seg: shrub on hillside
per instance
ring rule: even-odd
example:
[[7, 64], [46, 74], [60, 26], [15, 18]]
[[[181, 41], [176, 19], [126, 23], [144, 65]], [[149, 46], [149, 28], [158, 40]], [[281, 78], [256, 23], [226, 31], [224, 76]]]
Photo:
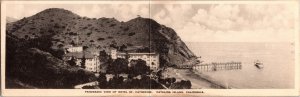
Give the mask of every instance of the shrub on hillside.
[[124, 31], [128, 31], [129, 29], [129, 27], [127, 27], [122, 30]]
[[136, 34], [135, 32], [131, 32], [128, 34], [128, 36], [132, 36]]
[[116, 26], [116, 24], [110, 24], [110, 27], [112, 27]]
[[113, 37], [111, 36], [106, 37], [109, 39], [113, 39]]
[[33, 27], [31, 28], [30, 29], [30, 30], [34, 30], [37, 29]]
[[133, 46], [134, 45], [130, 43], [126, 43], [128, 47], [129, 46]]
[[92, 33], [93, 32], [90, 32], [86, 34], [86, 35], [90, 36]]
[[54, 28], [60, 28], [59, 24], [57, 23], [55, 23]]
[[74, 36], [79, 35], [77, 33], [73, 32], [69, 32], [69, 35]]
[[100, 38], [96, 39], [99, 41], [106, 40], [104, 38]]

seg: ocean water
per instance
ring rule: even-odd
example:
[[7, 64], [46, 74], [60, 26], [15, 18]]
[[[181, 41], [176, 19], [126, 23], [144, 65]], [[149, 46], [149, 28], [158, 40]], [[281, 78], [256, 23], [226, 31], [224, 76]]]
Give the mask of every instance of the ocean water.
[[[216, 62], [222, 62], [237, 61], [242, 62], [242, 69], [240, 70], [217, 71], [207, 72], [201, 72], [206, 75], [207, 75], [216, 81], [220, 83], [228, 86], [233, 88], [244, 89], [289, 89], [294, 88], [295, 61], [294, 46], [292, 43], [229, 43], [231, 42], [223, 43], [213, 42], [209, 43], [203, 42], [198, 43], [194, 42], [189, 42], [191, 43], [186, 43], [187, 45], [197, 56], [201, 56], [201, 60], [205, 63]], [[264, 69], [259, 69], [254, 66], [254, 62], [259, 59], [264, 65]]]

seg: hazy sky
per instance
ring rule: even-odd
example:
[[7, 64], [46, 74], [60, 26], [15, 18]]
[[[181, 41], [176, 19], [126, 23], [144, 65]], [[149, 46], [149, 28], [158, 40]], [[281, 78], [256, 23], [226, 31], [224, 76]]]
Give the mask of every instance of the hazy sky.
[[127, 21], [138, 16], [139, 15], [143, 17], [150, 17], [162, 24], [173, 28], [184, 41], [203, 42], [290, 42], [294, 41], [295, 22], [300, 20], [295, 17], [297, 7], [292, 5], [283, 3], [279, 4], [263, 4], [257, 3], [259, 4], [150, 4], [152, 5], [146, 4], [10, 4], [6, 6], [7, 16], [19, 19], [23, 17], [28, 17], [48, 8], [63, 8], [71, 11], [81, 16], [85, 16], [93, 18], [108, 17], [113, 17], [121, 21]]

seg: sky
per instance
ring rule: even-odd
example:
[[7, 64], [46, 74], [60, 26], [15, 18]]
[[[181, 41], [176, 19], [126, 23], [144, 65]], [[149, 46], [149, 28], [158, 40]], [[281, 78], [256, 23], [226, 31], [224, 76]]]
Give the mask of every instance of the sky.
[[97, 18], [106, 17], [110, 18], [114, 17], [120, 21], [127, 21], [137, 17], [138, 15], [142, 17], [155, 19], [159, 23], [174, 29], [184, 42], [190, 42], [293, 42], [296, 28], [295, 22], [300, 20], [294, 16], [299, 14], [295, 10], [297, 7], [288, 3], [277, 3], [273, 4], [265, 3], [243, 4], [202, 4], [177, 4], [179, 3], [171, 4], [166, 3], [164, 4], [139, 4], [133, 3], [135, 4], [10, 4], [6, 5], [6, 16], [20, 19], [24, 17], [28, 17], [48, 8], [63, 8], [71, 11], [81, 16], [84, 16], [92, 18]]

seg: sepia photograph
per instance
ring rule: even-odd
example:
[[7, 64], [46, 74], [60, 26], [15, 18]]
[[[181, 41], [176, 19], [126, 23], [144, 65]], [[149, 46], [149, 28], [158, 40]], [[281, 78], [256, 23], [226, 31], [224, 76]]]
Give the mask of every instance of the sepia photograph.
[[[76, 96], [103, 96], [126, 95], [145, 94], [150, 97], [159, 95], [166, 96], [170, 95], [185, 96], [189, 95], [198, 96], [211, 96], [216, 95], [220, 96], [233, 95], [246, 95], [250, 96], [257, 91], [258, 95], [274, 95], [271, 90], [280, 91], [279, 95], [292, 96], [299, 95], [299, 15], [299, 1], [295, 0], [283, 1], [238, 1], [234, 2], [226, 1], [152, 1], [47, 1], [1, 1], [1, 95], [24, 95], [15, 93], [22, 93], [30, 95], [41, 95], [48, 90], [53, 93], [44, 93], [51, 96], [55, 92], [59, 93], [53, 95]], [[69, 91], [64, 94], [58, 91]], [[223, 91], [229, 91], [226, 95]], [[69, 94], [73, 91], [78, 93]], [[33, 91], [44, 91], [39, 93]]]

